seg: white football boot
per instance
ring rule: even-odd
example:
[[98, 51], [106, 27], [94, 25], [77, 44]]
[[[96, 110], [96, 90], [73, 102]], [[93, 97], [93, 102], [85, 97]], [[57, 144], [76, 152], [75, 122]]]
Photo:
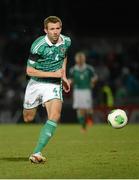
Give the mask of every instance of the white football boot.
[[30, 156], [29, 159], [32, 163], [36, 163], [36, 164], [40, 163], [44, 163], [46, 160], [46, 158], [42, 156], [42, 153], [40, 152], [36, 153], [35, 153]]

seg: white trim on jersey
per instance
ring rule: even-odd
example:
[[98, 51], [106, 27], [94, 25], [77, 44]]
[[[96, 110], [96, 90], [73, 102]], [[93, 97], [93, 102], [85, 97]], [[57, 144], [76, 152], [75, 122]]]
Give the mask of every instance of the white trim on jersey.
[[34, 47], [33, 52], [34, 54], [37, 53], [38, 48], [45, 43], [45, 39], [43, 39]]
[[[60, 36], [62, 39], [63, 40], [59, 43], [56, 43], [55, 46], [57, 46], [57, 47], [62, 44], [64, 44], [65, 40], [63, 35], [60, 34]], [[47, 35], [45, 36], [45, 40], [49, 46], [53, 46], [53, 45], [49, 39]]]
[[33, 61], [29, 59], [29, 63], [31, 64], [35, 64], [35, 61]]

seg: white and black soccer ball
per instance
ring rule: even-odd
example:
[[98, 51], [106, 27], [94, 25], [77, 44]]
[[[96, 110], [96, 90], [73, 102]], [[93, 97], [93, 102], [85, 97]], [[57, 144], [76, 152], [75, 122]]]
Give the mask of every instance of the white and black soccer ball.
[[115, 109], [111, 111], [110, 112], [108, 115], [107, 120], [110, 125], [114, 128], [122, 128], [127, 124], [128, 120], [128, 119], [127, 115], [125, 111], [121, 109]]

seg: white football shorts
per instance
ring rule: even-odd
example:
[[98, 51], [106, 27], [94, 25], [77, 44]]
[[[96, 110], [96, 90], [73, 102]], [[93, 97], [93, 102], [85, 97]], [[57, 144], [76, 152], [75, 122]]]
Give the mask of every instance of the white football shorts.
[[76, 109], [87, 109], [92, 108], [92, 102], [93, 104], [92, 99], [92, 94], [90, 90], [88, 89], [81, 89], [83, 90], [79, 89], [75, 89], [73, 92], [73, 108]]
[[25, 94], [24, 101], [23, 105], [25, 109], [31, 109], [36, 107], [40, 105], [41, 103], [44, 107], [44, 103], [50, 100], [55, 99], [61, 99], [59, 100], [63, 101], [62, 92], [62, 86], [60, 84], [56, 84], [40, 82], [30, 79], [26, 88]]

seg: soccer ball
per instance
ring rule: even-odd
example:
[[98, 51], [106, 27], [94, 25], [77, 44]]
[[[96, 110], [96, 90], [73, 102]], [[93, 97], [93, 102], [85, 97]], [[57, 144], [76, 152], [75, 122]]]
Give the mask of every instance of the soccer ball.
[[107, 120], [112, 127], [115, 128], [121, 128], [125, 126], [127, 124], [128, 120], [127, 116], [125, 111], [121, 109], [117, 109], [110, 111], [110, 113], [108, 115]]

